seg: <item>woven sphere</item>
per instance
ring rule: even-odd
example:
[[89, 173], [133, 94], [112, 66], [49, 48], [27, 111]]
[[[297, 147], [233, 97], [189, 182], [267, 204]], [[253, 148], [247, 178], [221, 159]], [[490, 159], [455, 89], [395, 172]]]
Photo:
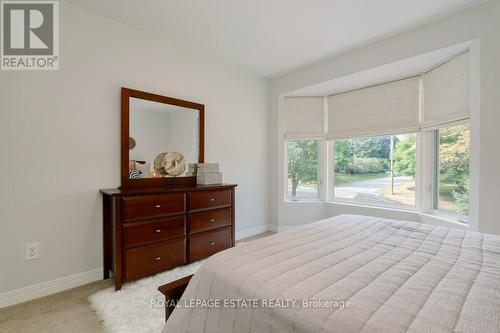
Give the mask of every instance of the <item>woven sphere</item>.
[[183, 174], [186, 169], [186, 163], [184, 157], [181, 153], [177, 152], [171, 152], [166, 154], [162, 162], [162, 165], [166, 173], [171, 176], [179, 176]]

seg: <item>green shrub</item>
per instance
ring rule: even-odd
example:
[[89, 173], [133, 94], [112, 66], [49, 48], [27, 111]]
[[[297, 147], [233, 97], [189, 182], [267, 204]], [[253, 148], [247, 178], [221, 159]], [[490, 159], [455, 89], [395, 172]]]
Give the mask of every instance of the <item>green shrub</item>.
[[382, 158], [363, 158], [355, 157], [349, 164], [346, 169], [346, 173], [354, 174], [375, 173], [385, 172], [387, 169], [387, 161]]
[[459, 214], [468, 215], [469, 209], [469, 193], [467, 192], [461, 192], [453, 191], [452, 194], [455, 200], [455, 204], [457, 205]]

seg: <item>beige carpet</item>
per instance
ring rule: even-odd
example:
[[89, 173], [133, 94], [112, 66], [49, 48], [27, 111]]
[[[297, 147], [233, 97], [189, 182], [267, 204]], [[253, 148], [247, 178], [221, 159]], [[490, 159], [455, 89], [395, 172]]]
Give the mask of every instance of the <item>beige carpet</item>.
[[104, 281], [100, 281], [52, 295], [28, 302], [6, 308], [0, 310], [0, 332], [5, 333], [40, 333], [44, 332], [57, 333], [83, 332], [87, 333], [99, 333], [103, 332], [99, 320], [88, 304], [87, 297], [92, 294], [100, 290], [110, 287], [112, 283], [111, 279]]
[[[87, 298], [98, 291], [112, 286], [112, 280], [100, 281], [28, 302], [1, 309], [0, 310], [0, 333], [36, 333], [102, 333], [103, 331], [101, 324], [95, 313], [90, 308]], [[264, 233], [241, 241], [246, 242], [273, 234], [271, 233]]]

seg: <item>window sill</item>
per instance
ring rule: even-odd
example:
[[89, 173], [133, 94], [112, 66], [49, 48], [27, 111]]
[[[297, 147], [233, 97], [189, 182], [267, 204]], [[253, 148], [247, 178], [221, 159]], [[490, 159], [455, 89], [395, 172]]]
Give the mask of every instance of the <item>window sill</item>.
[[419, 213], [420, 215], [424, 217], [428, 217], [441, 220], [447, 223], [452, 223], [461, 226], [469, 227], [469, 223], [468, 219], [460, 219], [460, 215], [444, 212], [443, 211], [435, 209], [431, 211], [426, 213]]
[[[470, 225], [465, 222], [459, 221], [456, 216], [444, 213], [440, 211], [433, 211], [426, 213], [416, 211], [416, 209], [404, 209], [397, 207], [389, 207], [369, 205], [333, 200], [335, 201], [327, 201], [326, 204], [348, 206], [356, 208], [372, 210], [382, 214], [377, 215], [380, 216], [385, 212], [392, 214], [397, 214], [399, 220], [400, 214], [404, 214], [401, 219], [406, 219], [404, 216], [414, 217], [414, 220], [423, 223], [463, 229], [469, 229]], [[390, 216], [383, 216], [389, 219], [394, 218], [394, 215]]]
[[371, 209], [381, 209], [400, 212], [411, 213], [417, 213], [415, 206], [404, 205], [392, 204], [394, 205], [389, 204], [385, 205], [384, 204], [378, 205], [373, 205], [365, 203], [355, 201], [347, 199], [332, 199], [325, 202], [330, 203], [337, 204], [353, 206]]
[[301, 199], [293, 200], [289, 198], [285, 198], [283, 202], [286, 203], [324, 203], [324, 200], [319, 199]]
[[418, 214], [414, 207], [404, 208], [397, 206], [378, 206], [366, 204], [347, 201], [337, 200], [308, 199], [292, 200], [287, 198], [282, 201], [286, 204], [305, 203], [321, 203], [329, 205], [342, 205], [362, 208], [387, 211], [406, 213]]
[[417, 213], [414, 207], [404, 208], [398, 206], [385, 206], [381, 205], [379, 206], [366, 204], [347, 201], [337, 200], [328, 200], [328, 201], [320, 199], [306, 199], [292, 200], [287, 198], [283, 200], [283, 203], [320, 203], [329, 204], [342, 205], [358, 207], [372, 209], [387, 210], [400, 212], [411, 213]]
[[[464, 221], [459, 221], [455, 215], [446, 214], [440, 211], [433, 210], [433, 211], [425, 213], [416, 211], [416, 208], [404, 208], [398, 207], [378, 206], [335, 200], [324, 201], [322, 200], [305, 200], [293, 201], [285, 198], [284, 203], [288, 204], [301, 203], [321, 203], [333, 206], [337, 205], [370, 210], [377, 212], [377, 216], [381, 216], [390, 219], [406, 219], [435, 225], [439, 225], [464, 229], [469, 229], [470, 225]], [[389, 213], [389, 216], [385, 216], [384, 212]]]

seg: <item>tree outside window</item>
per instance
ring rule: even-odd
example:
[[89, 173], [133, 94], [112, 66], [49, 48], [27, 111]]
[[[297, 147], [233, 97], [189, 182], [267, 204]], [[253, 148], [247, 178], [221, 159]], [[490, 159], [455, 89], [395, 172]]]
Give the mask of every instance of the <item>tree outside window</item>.
[[353, 138], [334, 141], [334, 198], [344, 199], [376, 205], [415, 205], [415, 146], [416, 138], [415, 134], [394, 135]]
[[288, 143], [288, 196], [293, 200], [300, 198], [311, 199], [318, 198], [318, 186], [317, 182], [318, 178], [318, 164], [319, 140], [289, 140]]
[[437, 200], [435, 208], [446, 210], [463, 215], [468, 215], [469, 209], [469, 199], [470, 145], [470, 128], [468, 124], [439, 129], [438, 134], [438, 144], [439, 168], [437, 178], [439, 179], [438, 183], [438, 194], [436, 194]]

